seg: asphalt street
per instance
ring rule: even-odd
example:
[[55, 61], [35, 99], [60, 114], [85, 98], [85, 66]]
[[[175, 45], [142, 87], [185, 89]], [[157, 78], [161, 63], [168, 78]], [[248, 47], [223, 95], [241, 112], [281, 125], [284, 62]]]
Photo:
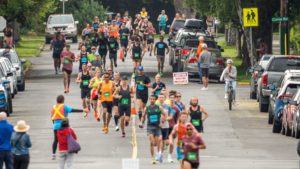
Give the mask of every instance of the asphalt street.
[[[183, 101], [187, 104], [190, 97], [197, 96], [200, 100], [200, 104], [206, 108], [209, 114], [208, 120], [204, 123], [205, 132], [203, 135], [204, 140], [207, 145], [207, 149], [201, 151], [201, 164], [200, 168], [213, 169], [299, 169], [299, 158], [296, 152], [297, 139], [284, 136], [278, 134], [272, 134], [271, 127], [267, 123], [267, 114], [258, 112], [258, 106], [257, 102], [253, 100], [249, 100], [249, 86], [237, 86], [237, 102], [232, 111], [228, 111], [227, 101], [224, 98], [224, 84], [210, 83], [208, 91], [201, 91], [201, 85], [197, 83], [191, 83], [187, 85], [173, 85], [171, 77], [163, 77], [163, 81], [167, 84], [167, 89], [174, 89], [183, 93]], [[62, 75], [54, 75], [52, 63], [51, 53], [47, 44], [40, 57], [31, 59], [33, 64], [32, 69], [26, 82], [26, 91], [18, 94], [13, 101], [14, 107], [14, 112], [8, 120], [14, 124], [21, 119], [26, 120], [31, 127], [29, 133], [33, 142], [33, 146], [30, 152], [31, 158], [30, 169], [53, 169], [57, 168], [57, 161], [51, 160], [51, 145], [53, 138], [52, 123], [50, 117], [50, 109], [55, 102], [56, 96], [63, 93]], [[121, 132], [115, 132], [113, 123], [111, 121], [110, 131], [107, 135], [102, 133], [100, 129], [101, 123], [95, 121], [91, 115], [87, 118], [83, 118], [83, 114], [74, 114], [69, 115], [71, 125], [75, 131], [82, 149], [75, 157], [74, 165], [76, 169], [97, 169], [101, 168], [122, 169], [122, 159], [131, 158], [132, 153], [131, 136], [131, 127], [127, 128], [127, 138], [121, 138]], [[137, 129], [139, 169], [162, 169], [179, 168], [179, 162], [171, 164], [166, 162], [166, 157], [164, 163], [154, 165], [150, 164], [149, 144], [145, 129]], [[70, 94], [65, 94], [67, 104], [75, 108], [81, 108], [80, 92], [79, 87], [75, 82], [75, 78], [72, 78]], [[146, 55], [143, 63], [145, 66], [145, 72], [155, 72], [156, 68], [156, 60], [154, 56]], [[132, 70], [130, 58], [124, 64], [119, 61], [117, 70], [121, 72], [129, 72]], [[78, 64], [75, 64], [73, 73], [77, 73]], [[77, 45], [72, 45], [73, 52], [78, 53], [76, 49]], [[175, 152], [172, 159], [176, 158]], [[166, 71], [170, 71], [169, 65]]]

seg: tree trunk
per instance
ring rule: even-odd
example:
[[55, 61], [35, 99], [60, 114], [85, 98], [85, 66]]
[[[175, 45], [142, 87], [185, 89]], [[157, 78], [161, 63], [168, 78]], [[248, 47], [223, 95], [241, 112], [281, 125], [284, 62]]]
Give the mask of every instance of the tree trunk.
[[228, 36], [226, 41], [228, 45], [234, 45], [236, 44], [237, 34], [238, 34], [237, 32], [237, 28], [235, 28], [235, 27], [231, 25], [228, 30], [228, 35], [226, 36]]
[[237, 56], [238, 58], [242, 58], [242, 39], [241, 41], [242, 36], [242, 32], [238, 29], [238, 32], [236, 38], [236, 42]]

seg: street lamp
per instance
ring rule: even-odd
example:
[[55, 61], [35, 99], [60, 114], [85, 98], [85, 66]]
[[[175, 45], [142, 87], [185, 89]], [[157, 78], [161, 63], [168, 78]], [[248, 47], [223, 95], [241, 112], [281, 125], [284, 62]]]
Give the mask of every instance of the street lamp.
[[216, 17], [214, 21], [215, 27], [216, 38], [218, 38], [218, 32], [217, 27], [220, 23], [220, 22]]
[[69, 1], [67, 0], [59, 0], [62, 2], [63, 8], [63, 14], [65, 14], [65, 2]]

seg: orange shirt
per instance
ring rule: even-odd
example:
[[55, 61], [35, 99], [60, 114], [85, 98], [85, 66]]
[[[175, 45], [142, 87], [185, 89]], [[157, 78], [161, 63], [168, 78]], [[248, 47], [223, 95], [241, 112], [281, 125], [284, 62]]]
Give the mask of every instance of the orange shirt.
[[186, 134], [186, 126], [185, 125], [181, 125], [179, 122], [177, 132], [178, 141], [177, 144], [178, 147], [181, 146], [182, 142], [183, 135], [184, 137]]
[[120, 37], [119, 36], [119, 29], [118, 25], [113, 26], [112, 24], [109, 28], [109, 36], [111, 37], [112, 36], [116, 38]]
[[102, 102], [105, 101], [112, 102], [113, 100], [113, 91], [112, 86], [113, 88], [113, 82], [111, 81], [110, 80], [107, 84], [104, 80], [101, 84], [101, 98], [100, 98]]
[[197, 50], [196, 56], [198, 59], [200, 55], [203, 50], [202, 47], [203, 44], [206, 44], [203, 42], [199, 42], [199, 44]]

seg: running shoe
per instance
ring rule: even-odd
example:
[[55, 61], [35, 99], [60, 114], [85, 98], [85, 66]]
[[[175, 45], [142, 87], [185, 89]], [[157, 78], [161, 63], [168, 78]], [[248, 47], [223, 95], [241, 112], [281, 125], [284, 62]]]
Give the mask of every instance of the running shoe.
[[56, 155], [54, 154], [52, 154], [52, 160], [56, 160]]
[[225, 94], [224, 99], [227, 99], [228, 98], [228, 94]]
[[160, 160], [160, 155], [157, 153], [156, 152], [155, 160], [158, 161]]
[[167, 158], [169, 163], [173, 163], [174, 162], [172, 158], [171, 154], [168, 154], [168, 158]]
[[103, 125], [101, 130], [104, 132], [106, 129], [107, 128]]
[[156, 160], [153, 158], [152, 157], [151, 162], [152, 164], [156, 164]]
[[159, 156], [159, 162], [162, 163], [163, 161], [163, 156], [162, 152]]
[[124, 139], [125, 135], [125, 132], [122, 132], [122, 136]]
[[129, 122], [127, 120], [125, 123], [126, 128], [129, 124]]
[[119, 131], [119, 127], [117, 125], [115, 128], [115, 131]]

